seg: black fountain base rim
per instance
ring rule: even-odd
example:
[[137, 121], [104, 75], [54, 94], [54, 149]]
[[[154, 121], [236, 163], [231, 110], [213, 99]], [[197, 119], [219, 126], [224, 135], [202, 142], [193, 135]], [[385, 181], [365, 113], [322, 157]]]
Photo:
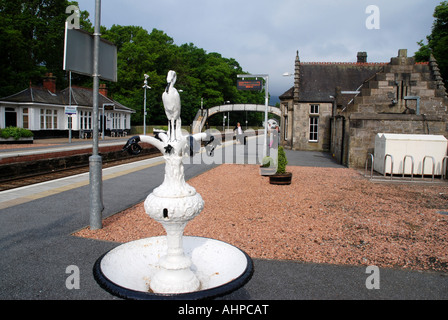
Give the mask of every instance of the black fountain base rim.
[[[244, 271], [241, 275], [224, 284], [214, 287], [193, 292], [174, 294], [167, 294], [139, 291], [124, 287], [110, 280], [103, 272], [101, 267], [101, 263], [105, 256], [114, 249], [109, 250], [96, 260], [93, 269], [93, 275], [95, 280], [101, 288], [113, 295], [126, 300], [202, 300], [218, 298], [229, 294], [239, 289], [249, 282], [253, 275], [254, 271], [253, 261], [248, 254], [241, 249], [237, 248], [244, 256], [246, 260], [246, 267]], [[209, 238], [195, 237], [189, 237], [192, 238], [203, 239], [207, 239]]]

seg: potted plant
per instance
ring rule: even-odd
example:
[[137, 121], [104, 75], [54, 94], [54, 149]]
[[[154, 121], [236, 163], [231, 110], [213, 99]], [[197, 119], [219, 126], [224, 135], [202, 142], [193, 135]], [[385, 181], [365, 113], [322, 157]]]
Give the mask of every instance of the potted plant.
[[33, 143], [33, 134], [30, 130], [16, 127], [5, 127], [7, 128], [0, 129], [0, 143], [15, 143], [13, 144], [20, 143]]
[[265, 176], [267, 176], [275, 174], [277, 170], [277, 167], [275, 166], [275, 162], [273, 158], [269, 156], [265, 156], [262, 160], [262, 164], [260, 167], [260, 175]]
[[291, 184], [292, 176], [292, 172], [286, 172], [286, 166], [288, 162], [287, 159], [285, 152], [282, 146], [279, 146], [278, 151], [277, 170], [275, 174], [270, 176], [269, 175], [269, 179], [271, 184], [282, 185], [287, 185]]

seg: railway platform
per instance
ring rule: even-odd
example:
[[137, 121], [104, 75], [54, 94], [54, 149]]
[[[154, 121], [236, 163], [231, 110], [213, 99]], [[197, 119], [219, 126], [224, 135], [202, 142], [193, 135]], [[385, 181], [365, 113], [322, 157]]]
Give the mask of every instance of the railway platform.
[[[27, 160], [30, 156], [45, 155], [49, 155], [61, 153], [73, 152], [78, 153], [82, 151], [87, 151], [92, 150], [92, 139], [73, 139], [70, 143], [68, 138], [60, 138], [56, 139], [45, 139], [35, 140], [33, 144], [0, 144], [0, 163], [6, 163], [7, 159], [11, 159], [11, 158]], [[113, 138], [107, 137], [103, 140], [99, 139], [99, 148], [114, 146], [124, 145], [128, 138]]]
[[[88, 173], [7, 191], [0, 192], [0, 269], [2, 273], [0, 280], [0, 300], [117, 300], [98, 286], [93, 277], [92, 269], [95, 262], [102, 254], [116, 247], [119, 243], [74, 237], [73, 233], [87, 226], [89, 222], [89, 196]], [[381, 269], [381, 288], [377, 290], [366, 290], [366, 268], [361, 266], [347, 266], [254, 259], [255, 274], [247, 285], [222, 299], [240, 300], [241, 305], [246, 300], [262, 300], [267, 304], [275, 305], [274, 300], [379, 300], [383, 299], [398, 300], [448, 300], [448, 276], [439, 273], [386, 269]], [[163, 159], [156, 157], [150, 159], [103, 170], [103, 219], [122, 211], [144, 200], [149, 193], [163, 181]], [[326, 154], [292, 151], [287, 151], [288, 159], [292, 165], [336, 166]], [[190, 164], [185, 166], [185, 179], [188, 180], [213, 168], [218, 165]], [[79, 288], [67, 285], [74, 265], [79, 271]], [[288, 313], [296, 308], [297, 304], [286, 304]], [[149, 308], [157, 308], [158, 304], [150, 304]], [[43, 149], [54, 149], [50, 146]]]

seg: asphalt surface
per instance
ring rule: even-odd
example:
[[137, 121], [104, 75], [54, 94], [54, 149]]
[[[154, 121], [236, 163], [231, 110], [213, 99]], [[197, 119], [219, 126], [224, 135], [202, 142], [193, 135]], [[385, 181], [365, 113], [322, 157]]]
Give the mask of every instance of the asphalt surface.
[[[99, 287], [93, 277], [92, 269], [96, 260], [103, 254], [120, 244], [75, 237], [70, 234], [89, 225], [89, 194], [88, 175], [81, 181], [63, 180], [65, 185], [61, 186], [54, 182], [36, 186], [25, 187], [15, 191], [13, 200], [5, 197], [12, 192], [0, 192], [0, 300], [120, 300]], [[297, 262], [254, 259], [254, 276], [244, 287], [218, 300], [240, 300], [251, 304], [255, 300], [269, 301], [286, 300], [446, 300], [448, 296], [448, 274], [433, 272], [421, 272], [393, 269], [379, 269], [379, 288], [369, 289], [366, 283], [371, 274], [366, 272], [366, 267], [317, 264]], [[156, 159], [149, 163], [131, 165], [112, 172], [103, 170], [103, 186], [104, 218], [130, 207], [144, 200], [149, 193], [163, 181], [164, 164]], [[290, 165], [339, 167], [328, 154], [319, 152], [286, 151]], [[185, 178], [190, 179], [218, 165], [185, 164]], [[71, 266], [79, 270], [79, 288], [69, 288], [71, 276], [75, 275]]]

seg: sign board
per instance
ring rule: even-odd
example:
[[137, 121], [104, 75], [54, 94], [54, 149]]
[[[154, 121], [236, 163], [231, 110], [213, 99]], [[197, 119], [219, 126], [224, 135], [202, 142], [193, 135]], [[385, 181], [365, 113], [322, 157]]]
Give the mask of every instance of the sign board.
[[65, 114], [69, 115], [76, 114], [77, 112], [77, 106], [65, 106]]
[[103, 109], [108, 111], [112, 111], [116, 109], [114, 109], [114, 104], [103, 104]]
[[237, 89], [241, 90], [256, 91], [261, 91], [263, 87], [263, 81], [261, 80], [237, 80]]
[[[63, 70], [70, 71], [89, 76], [93, 76], [93, 63], [94, 37], [93, 35], [80, 29], [68, 28], [66, 23], [65, 31], [64, 52]], [[117, 82], [117, 47], [112, 43], [104, 39], [100, 38], [99, 51], [99, 76], [102, 80]]]

